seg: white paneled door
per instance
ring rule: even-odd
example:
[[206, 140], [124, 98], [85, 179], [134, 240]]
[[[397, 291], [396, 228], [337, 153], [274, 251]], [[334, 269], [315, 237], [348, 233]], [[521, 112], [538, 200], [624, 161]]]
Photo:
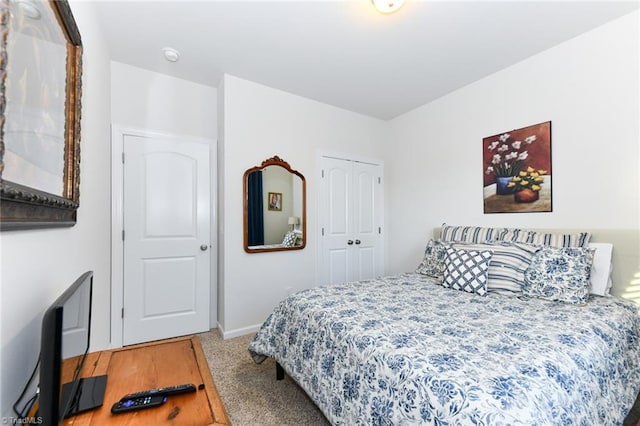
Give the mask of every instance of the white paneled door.
[[125, 135], [123, 143], [124, 149], [123, 210], [124, 233], [123, 344], [126, 345], [209, 330], [210, 271], [210, 148], [208, 144], [161, 137]]
[[378, 277], [383, 273], [384, 267], [382, 223], [383, 219], [383, 188], [382, 179], [383, 165], [326, 157], [321, 158], [320, 216], [321, 232], [320, 284], [335, 284]]

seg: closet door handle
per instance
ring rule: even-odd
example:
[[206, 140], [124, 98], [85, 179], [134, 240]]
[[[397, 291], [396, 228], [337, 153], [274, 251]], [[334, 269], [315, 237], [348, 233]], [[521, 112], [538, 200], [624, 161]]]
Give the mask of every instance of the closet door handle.
[[348, 245], [352, 245], [353, 244], [353, 240], [348, 240], [347, 243]]
[[357, 239], [356, 241], [355, 239], [355, 244], [357, 245], [361, 244], [361, 241]]

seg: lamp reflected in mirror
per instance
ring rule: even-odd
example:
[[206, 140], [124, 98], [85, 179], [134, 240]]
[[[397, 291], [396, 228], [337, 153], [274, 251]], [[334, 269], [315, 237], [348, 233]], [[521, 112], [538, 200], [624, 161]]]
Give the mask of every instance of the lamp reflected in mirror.
[[292, 216], [288, 218], [288, 224], [291, 225], [291, 231], [294, 231], [296, 224], [297, 226], [300, 222], [300, 221], [299, 217], [293, 216]]
[[288, 163], [275, 156], [262, 162], [260, 166], [253, 167], [247, 170], [244, 175], [244, 247], [246, 252], [251, 253], [270, 251], [292, 250], [305, 248], [306, 242], [306, 185], [304, 176], [290, 167]]

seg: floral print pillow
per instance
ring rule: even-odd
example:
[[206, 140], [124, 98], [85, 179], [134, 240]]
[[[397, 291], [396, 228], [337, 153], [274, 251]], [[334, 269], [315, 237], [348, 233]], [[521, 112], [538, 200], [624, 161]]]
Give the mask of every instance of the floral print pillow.
[[444, 262], [446, 255], [446, 251], [449, 247], [449, 244], [442, 242], [444, 241], [430, 239], [425, 249], [424, 258], [416, 270], [416, 272], [425, 275], [435, 278], [442, 282], [444, 270]]
[[530, 265], [525, 272], [525, 280], [522, 287], [523, 296], [535, 297], [552, 301], [558, 301], [576, 304], [584, 304], [588, 301], [590, 289], [590, 276], [595, 250], [590, 248], [566, 247], [559, 248], [553, 247], [543, 247], [535, 255]]

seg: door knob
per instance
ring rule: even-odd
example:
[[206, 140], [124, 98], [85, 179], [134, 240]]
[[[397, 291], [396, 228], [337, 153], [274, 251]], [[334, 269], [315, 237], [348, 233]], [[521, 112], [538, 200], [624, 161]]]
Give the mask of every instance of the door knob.
[[357, 239], [356, 241], [355, 239], [355, 244], [357, 245], [361, 244], [361, 241]]
[[206, 251], [208, 248], [208, 246], [204, 244], [200, 246], [201, 251]]
[[353, 240], [348, 240], [347, 243], [348, 245], [352, 245], [353, 244]]

